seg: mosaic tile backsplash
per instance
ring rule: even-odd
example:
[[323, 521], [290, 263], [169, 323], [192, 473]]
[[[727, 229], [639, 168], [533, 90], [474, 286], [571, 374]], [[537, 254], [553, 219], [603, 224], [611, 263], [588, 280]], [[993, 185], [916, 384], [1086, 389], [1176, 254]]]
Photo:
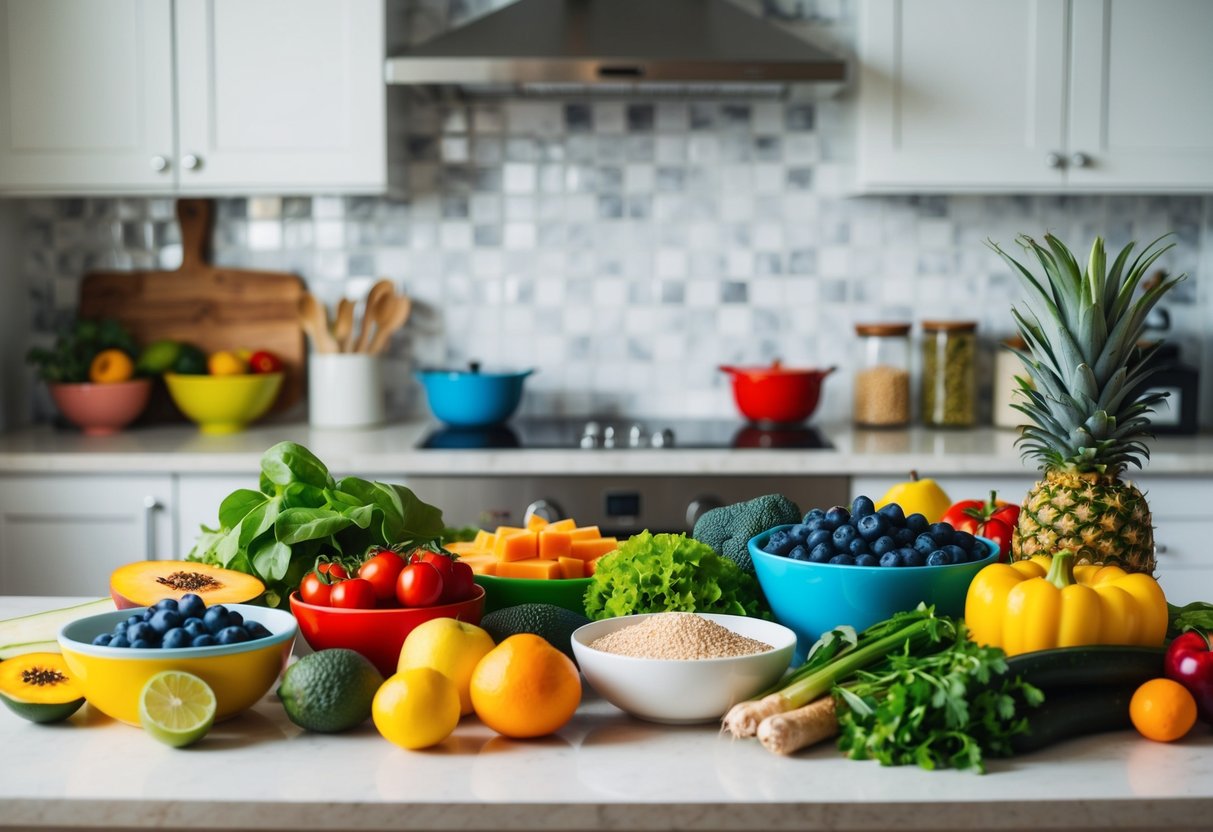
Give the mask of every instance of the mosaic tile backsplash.
[[[388, 137], [401, 164], [400, 195], [389, 197], [293, 196], [219, 199], [213, 255], [218, 263], [297, 272], [322, 299], [361, 298], [378, 275], [388, 276], [415, 299], [415, 315], [391, 348], [392, 410], [398, 415], [424, 413], [421, 392], [409, 373], [414, 366], [459, 365], [469, 361], [539, 370], [528, 382], [523, 412], [727, 417], [734, 413], [729, 386], [717, 365], [770, 362], [841, 367], [825, 384], [819, 420], [849, 419], [855, 321], [974, 318], [987, 343], [981, 360], [992, 365], [993, 342], [1012, 331], [1011, 305], [1021, 294], [1015, 280], [983, 241], [1009, 243], [1020, 233], [1051, 231], [1080, 249], [1101, 233], [1115, 246], [1174, 230], [1176, 246], [1162, 261], [1167, 270], [1191, 275], [1169, 301], [1173, 326], [1189, 362], [1202, 367], [1206, 423], [1213, 363], [1201, 332], [1213, 318], [1213, 196], [954, 196], [848, 197], [854, 153], [853, 105], [847, 95], [826, 101], [724, 100], [488, 99], [464, 103], [421, 102], [392, 90], [404, 129]], [[31, 199], [24, 204], [24, 270], [33, 301], [32, 340], [41, 341], [74, 314], [81, 273], [96, 268], [174, 268], [181, 258], [171, 199]], [[847, 50], [853, 41], [853, 3], [765, 0], [760, 10]], [[465, 0], [417, 0], [409, 6], [416, 32], [425, 34], [498, 4]]]

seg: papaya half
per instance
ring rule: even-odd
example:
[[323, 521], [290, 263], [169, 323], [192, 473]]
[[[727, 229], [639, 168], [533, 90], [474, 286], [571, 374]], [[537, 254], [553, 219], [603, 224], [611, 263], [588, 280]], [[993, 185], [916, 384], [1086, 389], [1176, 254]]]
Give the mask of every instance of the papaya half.
[[0, 698], [9, 709], [23, 718], [36, 723], [51, 723], [65, 720], [78, 710], [85, 701], [81, 689], [72, 677], [62, 656], [55, 653], [28, 653], [0, 663]]
[[166, 598], [180, 599], [183, 595], [191, 593], [200, 596], [207, 606], [251, 602], [263, 594], [265, 590], [264, 583], [251, 575], [210, 565], [186, 561], [138, 561], [121, 566], [111, 574], [110, 593], [117, 608], [122, 609], [151, 606]]

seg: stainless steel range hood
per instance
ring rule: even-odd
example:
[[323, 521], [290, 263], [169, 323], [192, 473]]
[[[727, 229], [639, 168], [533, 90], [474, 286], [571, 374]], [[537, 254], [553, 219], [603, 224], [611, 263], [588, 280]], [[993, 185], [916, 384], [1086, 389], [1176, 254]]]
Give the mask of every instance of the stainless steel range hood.
[[835, 92], [847, 79], [847, 62], [723, 0], [521, 0], [388, 59], [385, 78], [390, 84], [463, 88], [467, 91], [557, 94], [570, 92], [778, 94], [812, 85], [817, 95]]

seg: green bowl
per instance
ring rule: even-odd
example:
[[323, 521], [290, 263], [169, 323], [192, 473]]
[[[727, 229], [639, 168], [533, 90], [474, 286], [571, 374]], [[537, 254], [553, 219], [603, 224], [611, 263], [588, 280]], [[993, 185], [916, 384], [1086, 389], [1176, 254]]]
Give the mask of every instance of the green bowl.
[[553, 604], [585, 616], [584, 597], [592, 578], [563, 579], [539, 579], [507, 578], [485, 575], [475, 575], [475, 582], [486, 589], [484, 610], [486, 614], [495, 610], [520, 604], [535, 603]]

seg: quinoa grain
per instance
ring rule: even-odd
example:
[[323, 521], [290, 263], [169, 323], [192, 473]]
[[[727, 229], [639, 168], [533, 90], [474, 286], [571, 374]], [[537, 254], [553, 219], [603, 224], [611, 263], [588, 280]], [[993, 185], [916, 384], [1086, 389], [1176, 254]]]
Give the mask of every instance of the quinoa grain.
[[595, 640], [589, 647], [601, 651], [630, 657], [673, 660], [689, 660], [734, 657], [761, 653], [773, 649], [771, 645], [739, 635], [694, 613], [672, 612], [657, 614], [640, 622], [620, 629]]

